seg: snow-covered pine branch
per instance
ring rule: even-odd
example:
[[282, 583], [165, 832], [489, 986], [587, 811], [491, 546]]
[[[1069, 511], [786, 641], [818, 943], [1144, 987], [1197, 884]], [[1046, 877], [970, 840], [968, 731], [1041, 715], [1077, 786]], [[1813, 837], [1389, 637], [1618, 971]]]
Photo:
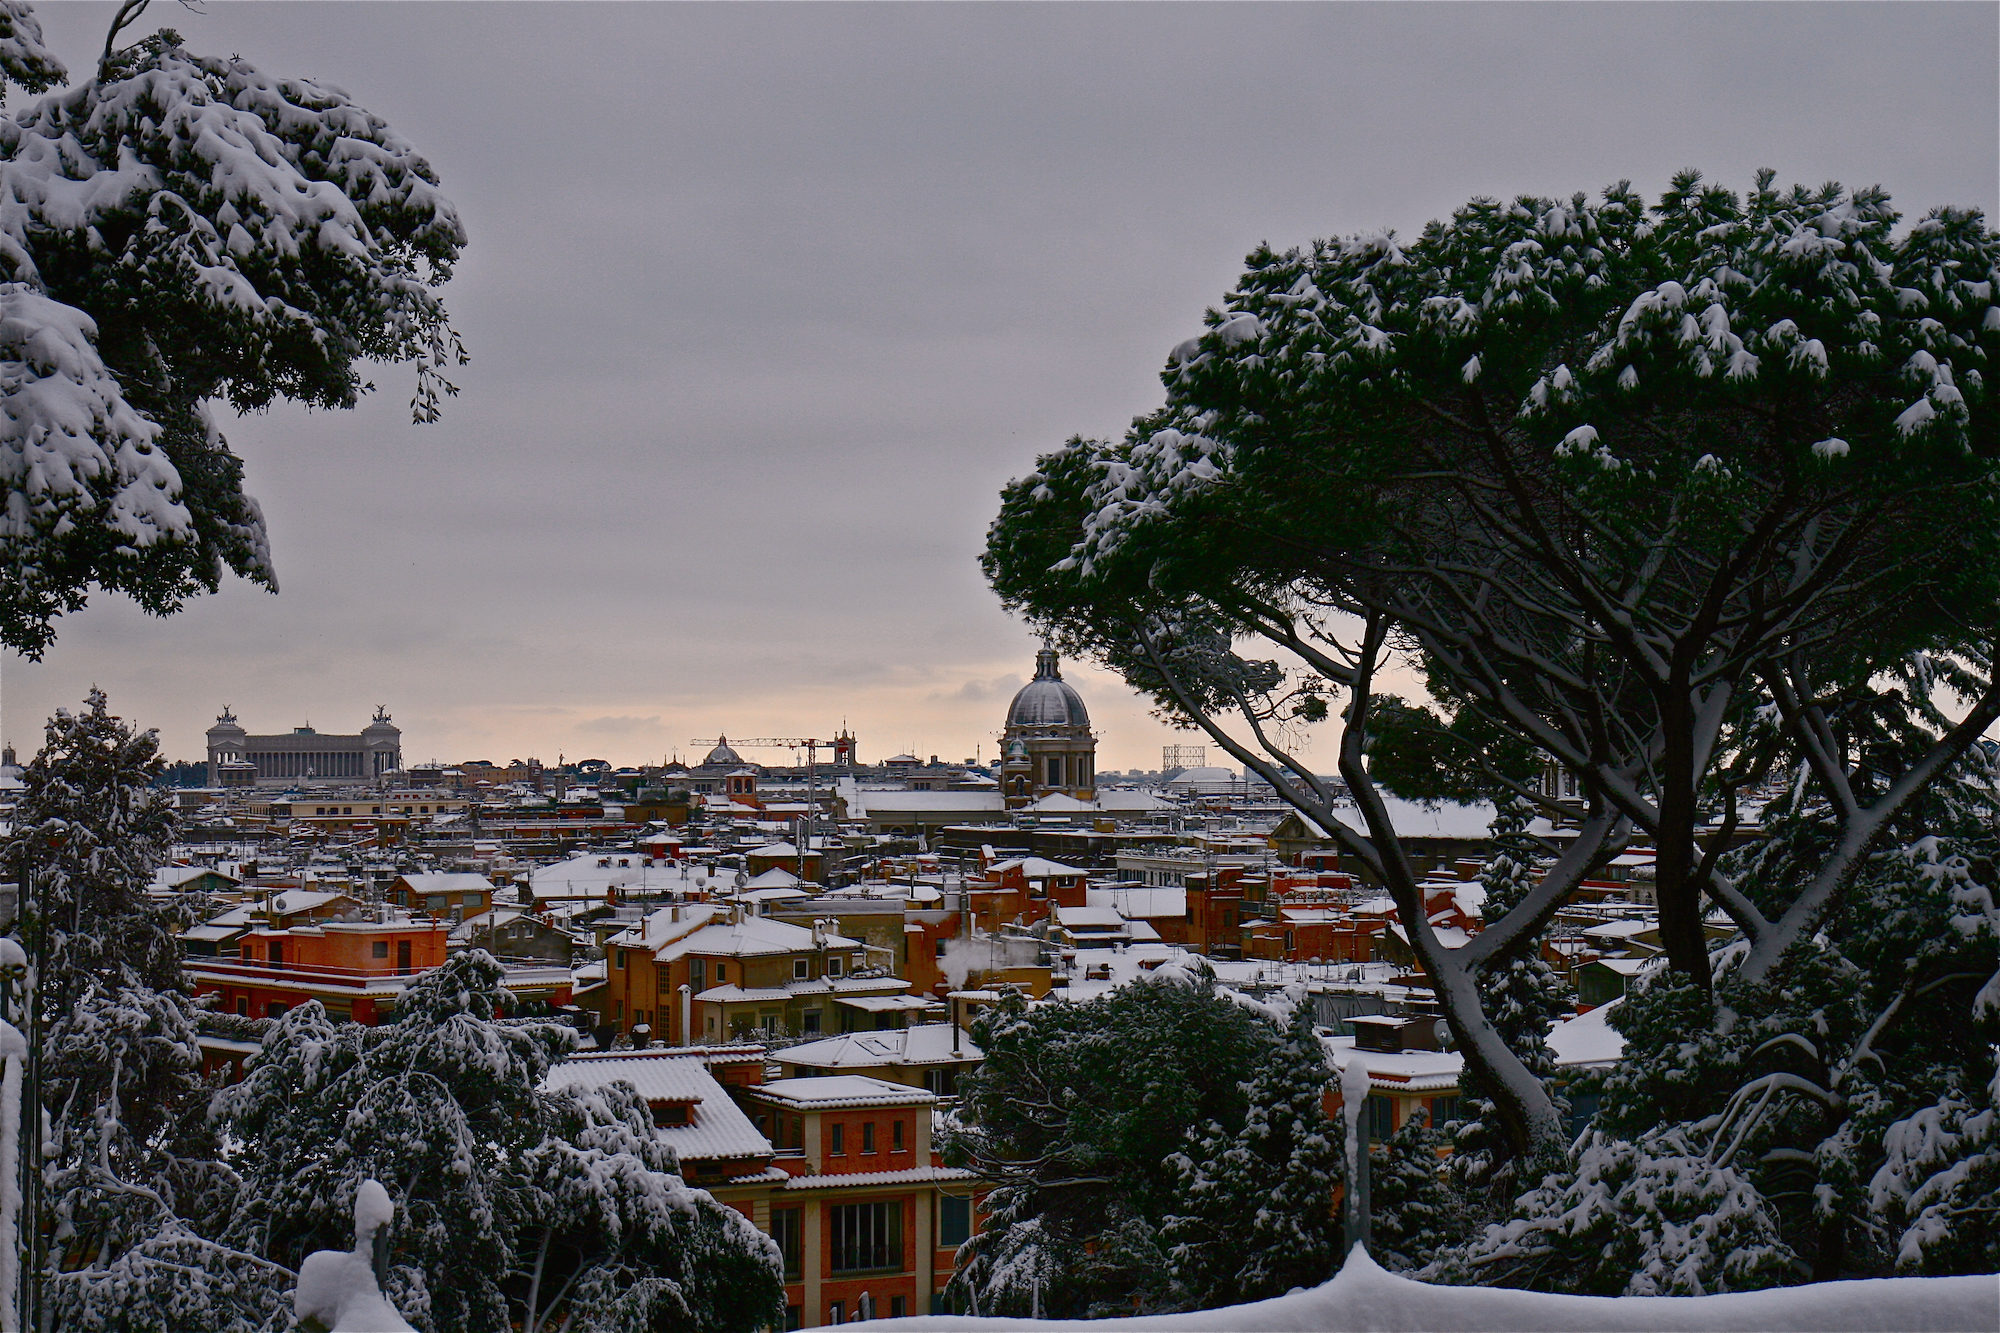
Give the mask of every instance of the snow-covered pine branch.
[[[359, 362], [409, 361], [417, 368], [416, 417], [432, 419], [462, 353], [437, 294], [466, 238], [427, 163], [387, 125], [326, 85], [266, 75], [242, 59], [196, 56], [166, 30], [111, 56], [99, 76], [0, 115], [0, 472], [0, 643], [35, 656], [53, 639], [53, 619], [84, 604], [92, 585], [126, 593], [154, 613], [173, 611], [187, 595], [215, 588], [224, 568], [276, 587], [261, 512], [242, 489], [241, 466], [214, 425], [213, 405], [250, 411], [282, 398], [321, 407], [349, 407], [366, 388]], [[62, 79], [25, 3], [0, 9], [0, 74], [33, 89]]]

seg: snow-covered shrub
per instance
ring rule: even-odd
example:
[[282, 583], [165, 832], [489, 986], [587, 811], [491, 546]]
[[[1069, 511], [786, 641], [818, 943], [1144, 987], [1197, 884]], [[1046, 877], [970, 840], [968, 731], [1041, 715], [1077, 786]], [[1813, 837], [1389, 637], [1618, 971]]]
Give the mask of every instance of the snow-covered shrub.
[[1242, 1125], [1232, 1132], [1218, 1120], [1188, 1131], [1189, 1147], [1167, 1159], [1179, 1195], [1161, 1225], [1157, 1241], [1165, 1253], [1176, 1306], [1203, 1310], [1263, 1298], [1324, 1279], [1336, 1261], [1338, 1230], [1332, 1215], [1332, 1188], [1341, 1174], [1340, 1145], [1323, 1112], [1328, 1070], [1306, 1005], [1299, 1005], [1283, 1037], [1243, 1087], [1245, 1103]]
[[1676, 1126], [1629, 1141], [1589, 1130], [1580, 1145], [1573, 1168], [1516, 1200], [1514, 1216], [1440, 1258], [1429, 1276], [1478, 1285], [1500, 1285], [1588, 1295], [1695, 1295], [1778, 1286], [1793, 1276], [1796, 1262], [1757, 1190], [1736, 1170], [1717, 1166]]
[[1371, 1161], [1369, 1251], [1374, 1259], [1389, 1271], [1410, 1271], [1424, 1266], [1439, 1251], [1463, 1239], [1472, 1215], [1441, 1154], [1450, 1140], [1430, 1123], [1428, 1111], [1420, 1107], [1412, 1112]]
[[1001, 1004], [981, 1020], [982, 1068], [962, 1081], [960, 1119], [944, 1136], [948, 1160], [971, 1166], [992, 1183], [983, 1230], [962, 1248], [951, 1288], [959, 1307], [989, 1314], [1104, 1315], [1274, 1294], [1325, 1279], [1339, 1232], [1330, 1211], [1339, 1152], [1319, 1099], [1327, 1074], [1320, 1050], [1296, 1019], [1289, 1029], [1217, 992], [1207, 969], [1166, 968], [1087, 1003]]
[[376, 1028], [330, 1021], [317, 1001], [305, 1003], [279, 1019], [242, 1082], [217, 1093], [212, 1110], [244, 1180], [226, 1234], [279, 1260], [296, 1262], [308, 1250], [336, 1248], [349, 1227], [344, 1205], [366, 1179], [394, 1181], [399, 1201], [387, 1294], [404, 1316], [426, 1333], [487, 1333], [496, 1328], [752, 1330], [776, 1318], [781, 1290], [777, 1247], [740, 1214], [680, 1180], [672, 1151], [655, 1135], [644, 1101], [626, 1084], [590, 1093], [541, 1091], [544, 1076], [573, 1046], [574, 1033], [554, 1022], [507, 1019], [501, 967], [485, 952], [468, 950], [415, 981], [404, 994], [392, 1021]]

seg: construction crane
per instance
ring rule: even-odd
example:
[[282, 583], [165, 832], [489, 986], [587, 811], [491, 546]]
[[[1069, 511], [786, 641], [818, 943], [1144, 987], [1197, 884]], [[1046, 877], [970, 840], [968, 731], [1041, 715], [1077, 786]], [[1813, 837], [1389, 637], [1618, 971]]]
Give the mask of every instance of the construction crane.
[[803, 748], [807, 754], [807, 764], [809, 771], [816, 762], [816, 750], [821, 747], [832, 749], [835, 743], [831, 741], [807, 738], [758, 738], [730, 740], [724, 736], [713, 739], [694, 739], [689, 742], [691, 746], [713, 748], [720, 745], [726, 745], [732, 748], [782, 748], [796, 751]]
[[812, 738], [780, 738], [768, 737], [733, 740], [720, 736], [713, 739], [693, 739], [689, 742], [692, 747], [712, 749], [719, 746], [750, 748], [780, 748], [793, 750], [795, 759], [797, 750], [805, 749], [807, 758], [807, 813], [798, 820], [798, 877], [801, 882], [807, 881], [807, 870], [813, 824], [812, 812], [817, 809], [816, 776], [816, 757], [818, 748], [834, 749], [834, 742]]

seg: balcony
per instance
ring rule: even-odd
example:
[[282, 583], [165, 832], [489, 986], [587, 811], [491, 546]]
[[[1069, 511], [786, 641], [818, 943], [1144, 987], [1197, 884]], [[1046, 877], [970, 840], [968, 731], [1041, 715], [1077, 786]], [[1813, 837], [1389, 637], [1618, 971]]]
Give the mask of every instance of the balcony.
[[[195, 980], [219, 983], [341, 987], [359, 990], [374, 986], [388, 986], [400, 991], [416, 978], [436, 966], [359, 968], [287, 962], [279, 963], [222, 958], [191, 957], [185, 960], [185, 969]], [[503, 966], [502, 984], [510, 991], [555, 990], [572, 984], [569, 968], [556, 965], [542, 964], [525, 966]]]

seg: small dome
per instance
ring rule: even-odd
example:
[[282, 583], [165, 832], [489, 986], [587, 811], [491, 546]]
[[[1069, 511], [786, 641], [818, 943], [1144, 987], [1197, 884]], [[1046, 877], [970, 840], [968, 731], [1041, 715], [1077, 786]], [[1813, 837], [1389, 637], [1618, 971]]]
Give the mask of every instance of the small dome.
[[703, 762], [704, 766], [741, 765], [745, 763], [741, 756], [727, 744], [726, 736], [718, 736], [718, 743], [708, 754]]
[[1044, 648], [1037, 654], [1037, 675], [1016, 694], [1009, 709], [1007, 724], [1009, 728], [1089, 727], [1087, 711], [1078, 693], [1060, 678], [1056, 652]]

